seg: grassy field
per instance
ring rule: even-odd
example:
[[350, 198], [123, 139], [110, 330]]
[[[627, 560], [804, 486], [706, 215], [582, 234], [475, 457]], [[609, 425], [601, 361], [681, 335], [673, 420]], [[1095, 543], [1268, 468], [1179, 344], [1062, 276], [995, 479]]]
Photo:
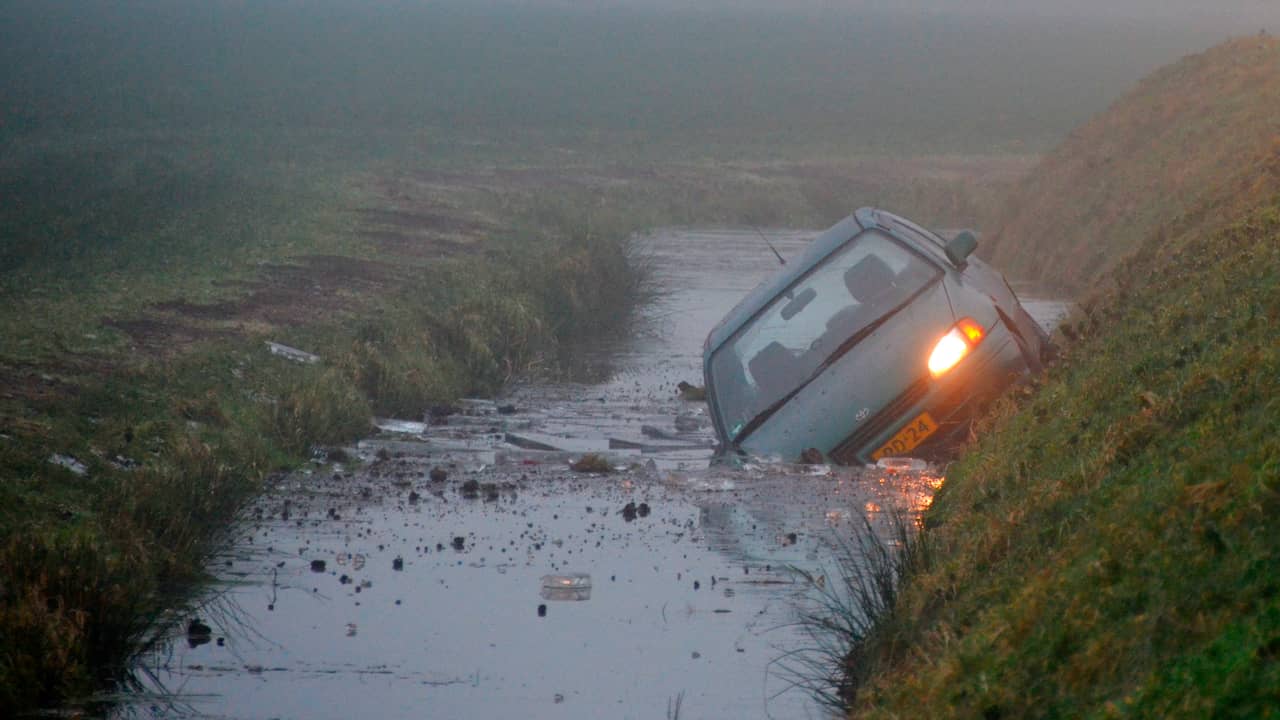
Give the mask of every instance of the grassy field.
[[[1280, 710], [1280, 532], [1273, 520], [1280, 507], [1280, 385], [1280, 196], [1276, 156], [1216, 155], [1226, 147], [1254, 147], [1272, 140], [1254, 121], [1262, 110], [1235, 104], [1270, 103], [1267, 93], [1239, 94], [1239, 83], [1199, 84], [1204, 77], [1234, 77], [1270, 88], [1280, 80], [1273, 41], [1236, 41], [1161, 71], [1082, 132], [1141, 138], [1153, 86], [1167, 99], [1177, 96], [1179, 79], [1210, 108], [1228, 107], [1245, 125], [1214, 128], [1212, 135], [1232, 142], [1134, 143], [1095, 170], [1106, 177], [1122, 177], [1182, 154], [1181, 166], [1216, 169], [1249, 185], [1208, 185], [1179, 207], [1165, 192], [1135, 192], [1126, 198], [1132, 219], [1106, 232], [1100, 252], [1115, 269], [1101, 280], [1060, 335], [1064, 358], [1035, 384], [1004, 399], [979, 431], [980, 440], [947, 473], [946, 483], [926, 516], [916, 555], [896, 602], [852, 654], [851, 717], [1241, 717], [1274, 717]], [[1054, 276], [1087, 280], [1092, 253], [1058, 256], [1054, 238], [1028, 236], [1022, 248], [1003, 248], [1032, 268], [1040, 257], [1058, 258]], [[1036, 206], [1015, 206], [1016, 218], [1075, 211], [1058, 205], [1106, 186], [1082, 176], [1060, 196], [1037, 195]], [[1062, 149], [1046, 160], [1041, 172], [1052, 173], [1069, 154]], [[1267, 53], [1267, 73], [1253, 61]]]

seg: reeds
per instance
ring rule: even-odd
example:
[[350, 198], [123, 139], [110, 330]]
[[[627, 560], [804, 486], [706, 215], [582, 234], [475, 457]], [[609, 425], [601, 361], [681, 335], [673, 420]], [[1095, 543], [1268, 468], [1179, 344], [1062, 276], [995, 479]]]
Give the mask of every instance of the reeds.
[[894, 613], [900, 587], [912, 574], [929, 566], [927, 546], [914, 515], [899, 511], [887, 513], [878, 523], [865, 514], [853, 537], [834, 537], [835, 566], [831, 574], [792, 569], [811, 589], [811, 596], [802, 604], [796, 624], [809, 643], [775, 660], [771, 669], [787, 682], [787, 690], [799, 689], [811, 695], [822, 706], [834, 712], [847, 712], [863, 682], [874, 669], [873, 663], [891, 654], [901, 632]]

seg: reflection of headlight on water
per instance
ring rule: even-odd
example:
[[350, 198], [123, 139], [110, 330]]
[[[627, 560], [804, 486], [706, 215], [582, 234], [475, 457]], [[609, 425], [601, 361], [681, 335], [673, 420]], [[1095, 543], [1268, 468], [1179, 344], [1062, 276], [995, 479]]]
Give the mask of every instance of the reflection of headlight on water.
[[[890, 470], [894, 474], [878, 476], [875, 480], [878, 485], [887, 488], [881, 493], [888, 492], [892, 498], [891, 507], [919, 514], [927, 510], [931, 507], [935, 494], [945, 482], [945, 477], [940, 475], [913, 474], [909, 475], [897, 474]], [[866, 502], [863, 506], [863, 512], [869, 516], [884, 512], [884, 506], [875, 502]], [[827, 513], [826, 519], [830, 523], [836, 523], [840, 519], [833, 511]]]

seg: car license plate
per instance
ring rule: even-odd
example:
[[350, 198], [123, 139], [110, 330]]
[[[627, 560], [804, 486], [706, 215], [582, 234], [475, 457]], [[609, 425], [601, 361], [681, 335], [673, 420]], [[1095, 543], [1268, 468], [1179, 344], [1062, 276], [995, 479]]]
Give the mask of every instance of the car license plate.
[[907, 424], [886, 443], [871, 455], [872, 461], [877, 461], [884, 457], [902, 456], [908, 453], [922, 443], [928, 437], [938, 430], [938, 425], [928, 412], [924, 412]]

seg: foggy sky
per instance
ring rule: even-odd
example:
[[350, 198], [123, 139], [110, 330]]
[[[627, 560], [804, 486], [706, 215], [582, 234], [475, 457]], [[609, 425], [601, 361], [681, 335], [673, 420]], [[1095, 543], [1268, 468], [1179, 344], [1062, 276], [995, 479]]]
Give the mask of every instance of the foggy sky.
[[[1205, 20], [1232, 24], [1244, 22], [1280, 22], [1280, 0], [478, 0], [496, 6], [550, 7], [588, 9], [628, 8], [699, 9], [764, 9], [781, 12], [808, 9], [843, 11], [896, 11], [942, 13], [964, 15], [1094, 18], [1109, 18]], [[473, 5], [477, 0], [467, 0]]]
[[678, 134], [697, 129], [760, 132], [886, 134], [908, 118], [912, 141], [999, 135], [1043, 145], [1080, 123], [1155, 68], [1239, 35], [1280, 29], [1279, 0], [40, 0], [0, 0], [0, 137], [54, 129], [228, 126], [281, 127], [603, 128], [629, 132]]

